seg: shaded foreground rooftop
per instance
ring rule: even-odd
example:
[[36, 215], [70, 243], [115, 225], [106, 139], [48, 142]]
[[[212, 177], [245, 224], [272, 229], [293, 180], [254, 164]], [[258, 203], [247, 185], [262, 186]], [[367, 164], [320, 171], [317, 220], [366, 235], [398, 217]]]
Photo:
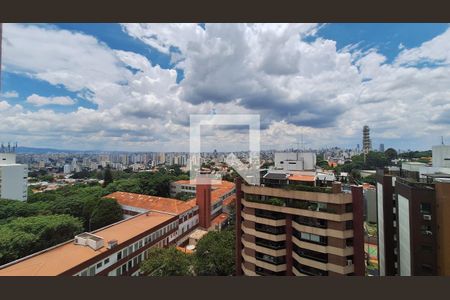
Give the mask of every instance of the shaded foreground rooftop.
[[[70, 240], [66, 242], [33, 254], [0, 267], [0, 276], [53, 276], [60, 275], [100, 255], [109, 250], [104, 246], [98, 250], [94, 250], [88, 246], [78, 245], [74, 244], [74, 240]], [[118, 246], [127, 241], [168, 221], [174, 217], [168, 214], [153, 212], [146, 214], [141, 214], [108, 226], [92, 232], [94, 234], [104, 239], [105, 243], [112, 240], [117, 240]]]

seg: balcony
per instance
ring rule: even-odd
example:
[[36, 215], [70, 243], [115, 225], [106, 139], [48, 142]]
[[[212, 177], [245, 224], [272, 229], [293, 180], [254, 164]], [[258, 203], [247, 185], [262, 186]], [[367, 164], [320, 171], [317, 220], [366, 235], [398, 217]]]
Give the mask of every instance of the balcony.
[[255, 266], [264, 268], [265, 269], [275, 272], [281, 272], [286, 271], [286, 264], [275, 265], [262, 260], [258, 260], [254, 257], [247, 255], [243, 250], [241, 253], [244, 260], [248, 262], [253, 263]]
[[293, 190], [275, 188], [259, 186], [253, 186], [243, 185], [242, 190], [245, 194], [262, 195], [278, 198], [286, 198], [309, 201], [313, 201], [325, 203], [343, 204], [348, 203], [352, 203], [352, 198], [351, 194], [345, 193], [330, 193], [313, 191]]
[[285, 241], [286, 239], [286, 235], [284, 234], [274, 235], [254, 230], [256, 229], [246, 227], [243, 223], [241, 227], [243, 232], [250, 235], [273, 241]]
[[301, 257], [317, 261], [323, 263], [328, 263], [328, 255], [326, 254], [311, 250], [300, 248], [298, 246], [294, 245], [294, 252], [298, 254]]
[[327, 228], [327, 220], [312, 218], [301, 216], [296, 216], [292, 219], [296, 222], [300, 224], [312, 227], [321, 228]]
[[[261, 244], [258, 244], [242, 239], [242, 243], [245, 248], [252, 249], [258, 252], [259, 252], [273, 256], [282, 256], [286, 255], [286, 250], [283, 246], [283, 248], [274, 249], [269, 247], [261, 246]], [[282, 242], [272, 242], [275, 243], [283, 243], [284, 245], [284, 241]], [[266, 240], [267, 242], [271, 242], [272, 241]]]
[[296, 237], [294, 235], [292, 238], [293, 243], [299, 247], [302, 248], [324, 253], [332, 254], [340, 256], [347, 256], [352, 255], [354, 254], [353, 247], [340, 248], [331, 246], [327, 246], [315, 244], [308, 241], [302, 241]]
[[256, 259], [262, 261], [275, 265], [280, 265], [285, 264], [285, 256], [272, 256], [264, 253], [256, 252], [256, 256], [255, 254]]
[[243, 199], [242, 204], [246, 207], [258, 209], [267, 210], [288, 214], [303, 216], [314, 218], [330, 220], [339, 222], [353, 220], [353, 213], [347, 213], [337, 214], [333, 213], [314, 210], [294, 208], [285, 206], [278, 206], [267, 204], [261, 203], [257, 201], [251, 200], [253, 201], [248, 201]]
[[258, 231], [270, 234], [276, 235], [285, 234], [285, 227], [282, 226], [278, 227], [273, 226], [264, 224], [256, 223], [255, 224], [255, 230]]
[[259, 238], [256, 238], [256, 245], [264, 247], [275, 250], [284, 249], [285, 249], [285, 243], [284, 241], [278, 242], [276, 242]]
[[287, 224], [286, 223], [285, 219], [276, 220], [272, 219], [268, 219], [263, 217], [261, 217], [246, 213], [243, 210], [240, 215], [246, 220], [267, 225], [274, 226], [284, 226]]

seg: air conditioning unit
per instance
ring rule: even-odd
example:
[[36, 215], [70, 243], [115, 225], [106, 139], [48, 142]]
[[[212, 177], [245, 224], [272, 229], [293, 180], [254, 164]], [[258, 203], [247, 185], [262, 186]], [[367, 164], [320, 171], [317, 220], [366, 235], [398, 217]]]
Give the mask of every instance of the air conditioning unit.
[[353, 263], [354, 262], [350, 259], [348, 259], [347, 262], [347, 266], [351, 266]]
[[118, 245], [118, 241], [116, 240], [111, 240], [107, 242], [109, 243], [108, 244], [107, 248], [110, 249], [111, 249], [117, 246]]
[[431, 215], [425, 214], [423, 216], [424, 221], [425, 220], [431, 220]]

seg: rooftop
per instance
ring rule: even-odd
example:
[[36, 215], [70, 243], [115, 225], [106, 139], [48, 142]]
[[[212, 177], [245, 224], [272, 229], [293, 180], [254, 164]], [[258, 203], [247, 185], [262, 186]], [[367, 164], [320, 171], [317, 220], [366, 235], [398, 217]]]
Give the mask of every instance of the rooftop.
[[211, 224], [212, 226], [221, 224], [228, 219], [229, 215], [226, 213], [222, 213], [220, 214], [212, 220], [211, 219]]
[[[235, 184], [231, 182], [225, 180], [221, 180], [221, 184], [212, 184], [211, 187], [212, 188], [211, 195], [211, 202], [213, 203], [217, 202], [220, 198], [221, 197], [227, 193], [235, 187]], [[174, 183], [178, 184], [195, 185], [195, 180], [191, 182], [190, 180], [179, 180], [174, 182]], [[194, 198], [187, 202], [191, 203], [195, 203], [195, 198]]]
[[121, 205], [136, 207], [153, 211], [157, 211], [169, 213], [177, 215], [181, 214], [195, 207], [195, 202], [189, 201], [183, 201], [175, 199], [169, 198], [146, 195], [133, 193], [123, 192], [115, 192], [104, 197], [114, 199]]
[[288, 177], [289, 180], [294, 181], [311, 182], [315, 182], [316, 176], [312, 175], [292, 175]]
[[[41, 251], [6, 265], [0, 267], [0, 276], [54, 276], [59, 275], [109, 250], [105, 246], [95, 251], [90, 247], [74, 244], [71, 240], [62, 244]], [[117, 240], [119, 245], [175, 217], [168, 214], [152, 212], [147, 215], [143, 214], [127, 219], [92, 232], [96, 235], [104, 239], [105, 244], [111, 240]]]

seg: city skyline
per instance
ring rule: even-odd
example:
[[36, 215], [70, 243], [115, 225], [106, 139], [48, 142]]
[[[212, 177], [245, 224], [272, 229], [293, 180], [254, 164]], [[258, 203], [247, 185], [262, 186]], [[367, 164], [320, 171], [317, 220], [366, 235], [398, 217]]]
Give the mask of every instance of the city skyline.
[[[450, 30], [448, 24], [107, 24], [3, 24], [2, 76], [0, 110], [5, 117], [0, 125], [0, 140], [11, 140], [30, 147], [83, 150], [115, 151], [154, 151], [189, 152], [189, 115], [202, 113], [257, 114], [261, 116], [261, 150], [275, 144], [282, 148], [293, 148], [302, 135], [308, 149], [362, 144], [362, 126], [369, 125], [374, 149], [380, 144], [397, 149], [426, 150], [450, 138], [450, 108], [446, 101], [449, 95]], [[205, 142], [212, 149], [235, 151], [245, 148], [246, 132], [219, 129], [207, 131]]]

